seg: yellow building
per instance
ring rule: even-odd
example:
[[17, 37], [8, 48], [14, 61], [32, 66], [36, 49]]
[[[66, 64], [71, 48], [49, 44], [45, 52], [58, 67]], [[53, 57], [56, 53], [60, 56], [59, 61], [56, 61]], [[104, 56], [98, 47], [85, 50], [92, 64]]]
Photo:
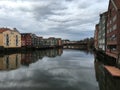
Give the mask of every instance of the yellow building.
[[12, 30], [8, 28], [0, 28], [0, 47], [9, 48], [17, 48], [21, 47], [21, 34], [15, 29]]
[[21, 65], [21, 54], [12, 54], [10, 55], [6, 55], [2, 57], [0, 57], [0, 70], [10, 70], [19, 68]]

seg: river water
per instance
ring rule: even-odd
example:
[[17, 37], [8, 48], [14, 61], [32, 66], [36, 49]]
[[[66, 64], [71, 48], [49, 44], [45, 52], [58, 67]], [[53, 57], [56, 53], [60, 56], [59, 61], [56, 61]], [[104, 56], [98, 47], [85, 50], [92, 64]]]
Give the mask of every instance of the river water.
[[99, 90], [97, 81], [96, 80], [95, 70], [94, 65], [94, 58], [93, 54], [88, 52], [88, 51], [73, 50], [65, 49], [66, 50], [58, 49], [52, 49], [50, 50], [44, 50], [34, 51], [30, 52], [30, 51], [18, 53], [8, 54], [4, 55], [0, 55], [0, 90]]

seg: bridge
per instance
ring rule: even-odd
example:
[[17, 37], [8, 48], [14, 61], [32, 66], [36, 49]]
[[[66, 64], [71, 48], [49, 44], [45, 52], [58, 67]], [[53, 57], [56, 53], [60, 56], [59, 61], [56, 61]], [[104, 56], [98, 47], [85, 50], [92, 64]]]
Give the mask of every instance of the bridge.
[[64, 45], [88, 45], [88, 43], [86, 42], [68, 42], [66, 43], [62, 44]]
[[88, 47], [88, 43], [84, 42], [68, 42], [63, 44], [63, 48], [76, 49], [87, 49]]

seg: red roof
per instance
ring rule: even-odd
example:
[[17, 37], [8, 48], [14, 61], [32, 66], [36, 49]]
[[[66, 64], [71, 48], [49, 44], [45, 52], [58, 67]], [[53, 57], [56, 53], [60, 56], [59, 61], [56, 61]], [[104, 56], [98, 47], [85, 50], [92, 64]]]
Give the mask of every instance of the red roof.
[[2, 32], [6, 31], [8, 30], [1, 30], [0, 28], [0, 33], [4, 33]]
[[10, 29], [4, 28], [0, 28], [0, 33], [2, 33]]

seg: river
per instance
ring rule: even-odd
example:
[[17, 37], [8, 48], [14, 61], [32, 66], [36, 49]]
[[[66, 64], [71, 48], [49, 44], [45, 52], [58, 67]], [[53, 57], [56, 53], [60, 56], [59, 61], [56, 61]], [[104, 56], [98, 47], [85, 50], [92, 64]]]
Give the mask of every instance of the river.
[[51, 50], [47, 50], [31, 51], [32, 52], [28, 51], [19, 53], [14, 53], [10, 54], [0, 55], [0, 90], [99, 90], [98, 84], [96, 78], [95, 70], [94, 65], [94, 55], [91, 53], [87, 51], [74, 50], [66, 49], [65, 50], [59, 49], [49, 49]]

